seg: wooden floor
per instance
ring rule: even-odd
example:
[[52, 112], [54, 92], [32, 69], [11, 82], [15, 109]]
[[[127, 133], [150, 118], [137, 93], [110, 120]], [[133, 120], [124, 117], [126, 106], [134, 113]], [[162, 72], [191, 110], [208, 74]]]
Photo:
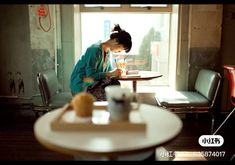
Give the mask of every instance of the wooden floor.
[[[33, 112], [29, 110], [9, 109], [1, 109], [0, 116], [0, 160], [73, 160], [73, 157], [68, 155], [64, 155], [47, 149], [38, 143], [35, 138], [33, 132], [33, 126], [36, 119]], [[225, 155], [220, 157], [215, 155], [215, 156], [206, 157], [205, 160], [229, 160], [235, 152], [235, 138], [234, 134], [235, 126], [235, 119], [234, 117], [230, 120], [228, 122], [218, 134], [222, 135], [224, 139], [224, 146], [217, 148], [218, 147], [209, 148], [201, 147], [198, 143], [198, 138], [202, 135], [209, 134], [210, 126], [210, 120], [209, 116], [202, 115], [196, 118], [193, 116], [187, 116], [186, 118], [182, 118], [183, 122], [183, 128], [180, 134], [171, 142], [164, 146], [168, 153], [173, 153], [173, 157], [170, 156], [170, 160], [187, 160], [187, 158], [190, 160], [200, 160], [198, 155], [194, 154], [199, 151], [205, 152], [206, 151], [212, 151], [219, 152], [225, 152]], [[180, 155], [180, 158], [175, 158], [175, 155]], [[193, 157], [189, 156], [188, 157], [189, 153], [192, 153]], [[217, 121], [220, 122], [221, 118]]]

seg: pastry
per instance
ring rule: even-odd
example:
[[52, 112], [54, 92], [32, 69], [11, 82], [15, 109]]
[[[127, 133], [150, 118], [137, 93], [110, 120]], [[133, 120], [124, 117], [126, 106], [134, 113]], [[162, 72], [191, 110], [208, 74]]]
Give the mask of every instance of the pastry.
[[75, 111], [76, 116], [81, 117], [91, 117], [92, 115], [93, 108], [94, 106], [93, 104], [95, 100], [95, 97], [91, 94], [86, 92], [83, 92], [76, 94], [73, 98], [71, 102], [71, 104], [72, 106]]

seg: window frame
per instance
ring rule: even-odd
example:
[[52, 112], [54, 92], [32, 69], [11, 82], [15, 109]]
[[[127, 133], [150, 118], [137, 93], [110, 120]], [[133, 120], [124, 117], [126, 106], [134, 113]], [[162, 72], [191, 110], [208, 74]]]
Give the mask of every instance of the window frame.
[[[104, 7], [109, 4], [96, 4], [100, 6], [94, 7], [85, 7], [85, 4], [81, 4], [79, 5], [80, 9], [80, 12], [172, 12], [172, 5], [166, 4], [163, 4], [166, 5], [167, 6], [158, 6], [160, 7], [154, 6], [153, 6], [152, 7], [150, 3], [149, 5], [143, 4], [143, 5], [143, 7], [139, 6], [139, 7], [137, 6], [133, 7], [131, 6], [132, 4], [111, 4], [114, 5], [120, 5], [120, 7]], [[142, 5], [142, 4], [133, 4], [134, 5]], [[151, 4], [153, 5], [157, 5], [155, 4]], [[162, 4], [158, 4], [160, 5], [164, 5]], [[91, 5], [90, 3], [89, 5]]]

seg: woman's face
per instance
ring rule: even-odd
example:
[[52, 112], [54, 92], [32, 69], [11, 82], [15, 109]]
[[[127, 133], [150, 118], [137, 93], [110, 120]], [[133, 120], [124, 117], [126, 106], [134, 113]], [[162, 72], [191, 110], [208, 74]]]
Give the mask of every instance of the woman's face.
[[110, 50], [114, 53], [118, 53], [124, 50], [124, 48], [122, 44], [116, 44], [112, 46], [111, 45]]

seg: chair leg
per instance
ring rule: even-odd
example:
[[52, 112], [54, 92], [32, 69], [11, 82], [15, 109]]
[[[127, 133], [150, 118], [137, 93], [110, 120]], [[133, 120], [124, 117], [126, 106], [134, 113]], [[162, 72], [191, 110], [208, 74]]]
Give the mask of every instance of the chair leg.
[[230, 161], [234, 161], [235, 157], [235, 153], [230, 159]]
[[234, 108], [225, 119], [217, 129], [213, 134], [214, 136], [216, 134], [225, 123], [234, 112], [235, 110], [235, 108]]
[[32, 108], [31, 108], [34, 113], [35, 117], [38, 118], [42, 115], [44, 115], [46, 113], [51, 111], [52, 109], [50, 107], [44, 106], [32, 106]]
[[211, 114], [211, 119], [212, 117], [211, 122], [211, 134], [213, 134], [214, 128], [214, 114]]
[[34, 114], [36, 118], [39, 118], [40, 114], [39, 116], [39, 112], [34, 111]]

